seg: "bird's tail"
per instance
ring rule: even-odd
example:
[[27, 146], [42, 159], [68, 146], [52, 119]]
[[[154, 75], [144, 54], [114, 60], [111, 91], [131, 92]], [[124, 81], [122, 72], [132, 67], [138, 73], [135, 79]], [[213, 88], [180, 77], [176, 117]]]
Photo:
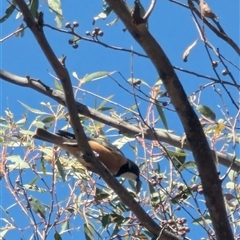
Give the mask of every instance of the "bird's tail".
[[78, 159], [79, 162], [89, 169], [90, 169], [90, 164], [86, 163], [82, 157], [80, 151], [78, 150], [78, 146], [76, 141], [75, 139], [71, 139], [51, 133], [43, 129], [39, 128], [38, 128], [33, 136], [33, 138], [51, 143], [52, 143], [60, 147], [68, 152]]
[[38, 128], [33, 136], [33, 138], [51, 143], [52, 143], [62, 148], [72, 154], [76, 156], [77, 152], [78, 154], [77, 147], [77, 143], [75, 139], [69, 139], [59, 135], [51, 133], [41, 128]]
[[62, 145], [64, 141], [63, 142], [63, 137], [61, 137], [55, 134], [49, 132], [41, 128], [39, 128], [35, 131], [35, 135], [34, 133], [33, 138], [44, 141], [55, 144], [60, 146]]

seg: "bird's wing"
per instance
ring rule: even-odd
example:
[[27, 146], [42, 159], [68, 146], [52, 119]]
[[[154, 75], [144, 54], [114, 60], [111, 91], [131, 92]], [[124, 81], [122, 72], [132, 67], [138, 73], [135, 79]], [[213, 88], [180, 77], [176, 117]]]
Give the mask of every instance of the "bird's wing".
[[[120, 150], [116, 147], [106, 140], [101, 138], [96, 138], [88, 137], [88, 140], [92, 150], [99, 154], [99, 158], [107, 167], [109, 164], [106, 165], [106, 162], [109, 161], [117, 160], [119, 166], [120, 165], [121, 166], [127, 162], [127, 160], [124, 154], [123, 154], [121, 150]], [[65, 131], [59, 130], [57, 134], [64, 137], [75, 140], [75, 135], [71, 133]], [[105, 156], [103, 159], [103, 155]]]

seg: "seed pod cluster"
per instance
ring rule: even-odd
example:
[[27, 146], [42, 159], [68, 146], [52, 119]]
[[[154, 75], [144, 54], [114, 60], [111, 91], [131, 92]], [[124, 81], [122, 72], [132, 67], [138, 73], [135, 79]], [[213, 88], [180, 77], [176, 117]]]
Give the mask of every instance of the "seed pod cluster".
[[[68, 28], [72, 30], [73, 33], [74, 31], [74, 29], [78, 27], [79, 27], [79, 23], [76, 21], [75, 20], [72, 24], [69, 22], [68, 21], [65, 25], [65, 28]], [[78, 40], [77, 40], [73, 38], [72, 40], [72, 38], [68, 40], [68, 42], [74, 49], [78, 48]]]
[[101, 38], [104, 34], [104, 33], [99, 27], [95, 27], [92, 32], [91, 34], [90, 31], [86, 31], [86, 34], [87, 36], [98, 37], [100, 36]]
[[76, 21], [75, 20], [72, 24], [72, 26], [70, 22], [65, 23], [65, 28], [69, 28], [73, 29], [79, 27], [79, 23]]
[[190, 232], [190, 228], [187, 226], [186, 227], [187, 219], [185, 218], [179, 218], [175, 219], [163, 220], [162, 223], [163, 227], [165, 227], [165, 228], [169, 226], [171, 229], [176, 231], [178, 235], [183, 236], [187, 235], [186, 234], [186, 233]]

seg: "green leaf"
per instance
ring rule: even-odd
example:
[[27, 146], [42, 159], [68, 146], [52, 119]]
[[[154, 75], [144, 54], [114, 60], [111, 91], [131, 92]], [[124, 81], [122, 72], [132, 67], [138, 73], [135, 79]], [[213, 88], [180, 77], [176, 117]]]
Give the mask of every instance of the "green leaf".
[[36, 191], [41, 193], [45, 193], [48, 191], [46, 189], [38, 187], [37, 185], [31, 184], [24, 184], [23, 187], [24, 189], [32, 191]]
[[184, 150], [180, 148], [175, 147], [177, 148], [175, 148], [176, 151], [167, 150], [168, 153], [171, 157], [172, 155], [172, 161], [176, 169], [179, 169], [185, 162], [186, 158], [186, 154]]
[[107, 24], [105, 25], [108, 26], [112, 26], [116, 23], [118, 23], [116, 22], [120, 19], [116, 18], [115, 19]]
[[140, 191], [142, 186], [142, 182], [140, 179], [136, 184], [134, 190], [135, 188], [136, 193], [138, 194]]
[[[5, 229], [1, 231], [0, 232], [0, 239], [6, 239], [4, 237], [9, 230], [12, 230], [10, 229]], [[2, 226], [1, 229], [3, 229]]]
[[21, 119], [16, 122], [16, 125], [25, 124], [27, 120], [27, 116], [25, 114], [24, 118]]
[[60, 234], [67, 232], [69, 232], [69, 221], [68, 220], [66, 221], [61, 225], [61, 229]]
[[2, 117], [0, 117], [0, 123], [6, 122], [6, 119]]
[[32, 122], [32, 126], [34, 126], [38, 128], [45, 128], [45, 124], [43, 122], [36, 119], [36, 120]]
[[116, 225], [112, 233], [112, 236], [118, 235], [116, 234], [122, 229], [118, 227], [120, 226], [116, 224]]
[[29, 184], [32, 185], [34, 185], [36, 183], [39, 178], [37, 175]]
[[106, 4], [105, 4], [103, 8], [103, 11], [93, 18], [93, 26], [97, 20], [102, 19], [102, 20], [106, 19], [111, 12], [112, 12], [112, 8]]
[[111, 95], [104, 100], [102, 102], [97, 109], [97, 110], [102, 109], [105, 104], [108, 103], [108, 100], [112, 99], [114, 95]]
[[95, 194], [95, 199], [96, 201], [100, 201], [109, 197], [110, 195], [102, 190], [98, 188], [97, 187]]
[[157, 192], [153, 192], [155, 193], [151, 194], [151, 205], [154, 207], [158, 205], [158, 203], [159, 205], [162, 200], [160, 194]]
[[37, 12], [39, 5], [39, 1], [37, 0], [31, 0], [30, 7], [30, 12], [32, 13], [33, 17], [36, 17], [37, 16]]
[[62, 28], [63, 18], [61, 15], [57, 14], [56, 15], [55, 20], [57, 28], [60, 29]]
[[54, 84], [56, 88], [57, 89], [63, 92], [63, 87], [62, 86], [57, 79], [55, 79]]
[[77, 74], [78, 73], [74, 72], [72, 74], [74, 78], [76, 78], [77, 80], [81, 80], [80, 79]]
[[11, 165], [11, 163], [9, 164], [7, 163], [8, 168], [12, 170], [13, 169], [26, 169], [30, 168], [30, 165], [26, 162], [23, 161], [19, 155], [11, 155], [13, 156], [9, 156], [5, 158], [13, 163]]
[[115, 146], [118, 148], [119, 149], [120, 149], [127, 143], [132, 142], [130, 141], [135, 141], [135, 138], [129, 138], [124, 136], [116, 140], [111, 144]]
[[120, 226], [124, 221], [125, 223], [129, 221], [129, 218], [125, 218], [121, 215], [119, 214], [113, 213], [111, 214], [107, 214], [103, 216], [101, 221], [102, 223], [103, 228], [105, 228], [109, 225], [113, 223], [116, 223], [116, 227], [118, 228], [115, 228], [116, 230], [114, 234], [112, 232], [112, 235], [116, 235], [115, 234], [120, 231], [119, 230], [118, 226]]
[[183, 57], [182, 57], [184, 62], [187, 62], [187, 59], [191, 51], [194, 47], [198, 41], [200, 39], [196, 39], [185, 51], [183, 55]]
[[93, 227], [90, 223], [86, 224], [85, 222], [84, 227], [84, 232], [86, 240], [94, 240], [94, 235], [93, 237], [94, 229]]
[[22, 29], [22, 30], [16, 33], [15, 32], [15, 37], [18, 37], [20, 35], [22, 38], [24, 35], [24, 25], [22, 22], [18, 28], [18, 30], [21, 29]]
[[56, 118], [54, 117], [56, 116], [50, 116], [48, 117], [44, 118], [40, 121], [42, 122], [45, 123], [50, 123], [54, 122]]
[[234, 182], [227, 182], [226, 184], [226, 188], [234, 191], [234, 190], [236, 186]]
[[4, 16], [0, 18], [0, 23], [1, 23], [7, 20], [12, 14], [16, 8], [16, 6], [15, 8], [16, 4], [15, 1], [12, 1], [12, 4], [6, 9], [5, 14]]
[[83, 78], [81, 82], [83, 83], [81, 84], [86, 83], [92, 81], [98, 80], [113, 74], [114, 72], [115, 74], [115, 71], [113, 72], [99, 71], [101, 72], [95, 72], [88, 75], [88, 74]]
[[214, 112], [208, 107], [204, 105], [198, 105], [196, 108], [199, 113], [206, 117], [211, 119], [215, 121], [216, 120], [216, 116]]
[[193, 168], [195, 171], [197, 169], [196, 164], [194, 161], [189, 161], [185, 163], [179, 168], [179, 171], [181, 171], [185, 169], [189, 169]]
[[20, 101], [19, 101], [21, 105], [31, 112], [36, 113], [34, 114], [39, 114], [43, 115], [44, 114], [49, 115], [47, 112], [43, 112], [37, 109], [32, 108], [25, 104]]
[[148, 181], [149, 190], [150, 194], [154, 194], [155, 193], [155, 189], [152, 184], [152, 183]]
[[129, 208], [124, 204], [121, 202], [119, 202], [116, 207], [118, 208], [123, 212], [129, 212]]
[[231, 181], [234, 182], [237, 177], [238, 177], [238, 173], [236, 171], [230, 170], [228, 176]]
[[59, 29], [62, 28], [62, 20], [63, 20], [62, 16], [62, 12], [61, 1], [59, 0], [48, 0], [48, 5], [50, 9], [50, 11], [53, 11], [56, 15], [55, 20], [57, 24], [57, 26]]
[[163, 123], [164, 127], [168, 130], [168, 126], [166, 118], [161, 106], [158, 100], [155, 99], [155, 105], [157, 109], [159, 115]]
[[54, 237], [55, 240], [62, 240], [61, 235], [57, 232], [55, 232]]
[[45, 218], [46, 211], [45, 208], [38, 199], [34, 198], [35, 197], [30, 196], [29, 201], [33, 211], [37, 214], [39, 214], [42, 218], [46, 219]]
[[192, 223], [196, 225], [201, 224], [202, 226], [206, 224], [212, 224], [212, 221], [210, 215], [206, 214], [208, 215], [202, 216], [200, 218], [196, 218]]
[[160, 165], [161, 164], [157, 163], [157, 170], [156, 168], [157, 173], [160, 173], [161, 171]]
[[56, 156], [56, 160], [57, 158], [56, 162], [57, 168], [60, 175], [64, 183], [66, 181], [65, 177], [66, 177], [63, 167], [59, 159], [60, 158]]
[[101, 112], [105, 111], [109, 111], [113, 109], [114, 108], [108, 107], [104, 107], [96, 109]]
[[43, 152], [40, 159], [41, 169], [44, 175], [45, 174], [46, 176], [46, 168], [44, 164], [45, 162], [45, 160], [43, 156]]
[[131, 133], [121, 133], [122, 135], [130, 140], [130, 138], [132, 142], [132, 138], [134, 141], [135, 139], [136, 134], [134, 133], [135, 134]]
[[104, 215], [101, 220], [102, 224], [103, 229], [104, 228], [109, 225], [112, 221], [111, 220], [111, 215], [109, 214], [105, 215]]
[[162, 80], [158, 77], [157, 82], [156, 81], [155, 86], [162, 85], [163, 84]]

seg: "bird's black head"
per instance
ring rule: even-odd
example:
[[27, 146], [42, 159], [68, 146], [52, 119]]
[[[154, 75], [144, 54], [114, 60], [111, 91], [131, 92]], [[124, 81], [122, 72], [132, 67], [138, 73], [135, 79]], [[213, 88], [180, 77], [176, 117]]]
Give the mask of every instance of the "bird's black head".
[[136, 183], [135, 187], [136, 193], [139, 193], [141, 189], [142, 182], [140, 180], [140, 171], [137, 165], [132, 161], [128, 159], [127, 158], [127, 163], [122, 166], [119, 170], [117, 174], [114, 176], [118, 177], [120, 177], [119, 176], [127, 179], [136, 181]]
[[136, 181], [137, 181], [141, 180], [139, 179], [140, 171], [137, 165], [132, 161], [128, 159], [127, 160], [126, 164], [122, 165], [118, 172], [115, 176], [117, 177], [121, 177], [120, 176], [124, 178]]

